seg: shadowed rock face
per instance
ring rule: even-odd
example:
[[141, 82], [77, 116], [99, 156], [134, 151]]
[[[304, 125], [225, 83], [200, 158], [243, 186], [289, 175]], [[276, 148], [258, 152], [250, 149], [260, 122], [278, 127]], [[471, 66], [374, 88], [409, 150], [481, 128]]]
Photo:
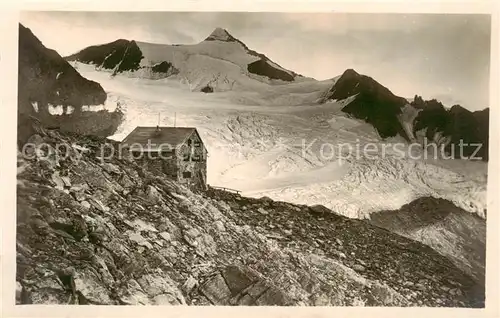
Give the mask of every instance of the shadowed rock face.
[[394, 95], [385, 87], [380, 84], [370, 77], [359, 74], [351, 69], [347, 69], [341, 76], [327, 94], [327, 99], [332, 99], [341, 100], [356, 95], [353, 101], [344, 107], [342, 111], [351, 115], [356, 118], [364, 120], [368, 123], [372, 124], [382, 138], [391, 137], [395, 136], [399, 134], [408, 140], [408, 137], [404, 131], [402, 126], [397, 117], [401, 112], [401, 108], [407, 103], [405, 99]]
[[140, 62], [143, 57], [141, 50], [134, 41], [130, 41], [123, 39], [118, 40], [107, 44], [92, 46], [86, 48], [79, 52], [64, 58], [68, 61], [77, 61], [88, 64], [93, 64], [101, 67], [105, 69], [111, 69], [116, 71], [117, 73], [125, 71], [134, 71], [140, 69]]
[[72, 55], [65, 57], [66, 61], [75, 61], [87, 64], [94, 65], [98, 68], [111, 71], [113, 75], [125, 72], [138, 72], [139, 77], [143, 77], [153, 79], [158, 79], [168, 77], [179, 72], [170, 61], [162, 61], [153, 65], [141, 66], [141, 62], [144, 58], [143, 54], [140, 48], [134, 40], [130, 41], [124, 39], [120, 39], [110, 43], [88, 47]]
[[[411, 105], [421, 110], [415, 119], [414, 126], [414, 131], [426, 129], [426, 137], [432, 141], [436, 133], [439, 133], [450, 138], [450, 143], [446, 148], [449, 153], [454, 155], [455, 158], [460, 158], [462, 155], [468, 157], [474, 155], [488, 161], [489, 139], [489, 108], [481, 111], [472, 112], [458, 105], [453, 106], [451, 109], [447, 110], [441, 103], [434, 99], [426, 102], [417, 96]], [[460, 144], [461, 140], [465, 144], [481, 144], [479, 151], [475, 154], [477, 146], [464, 146], [461, 155]]]
[[[449, 116], [450, 118], [449, 123], [445, 130], [445, 134], [451, 136], [451, 143], [455, 145], [453, 150], [457, 158], [461, 156], [459, 147], [459, 143], [462, 141], [467, 144], [479, 143], [483, 144], [487, 143], [487, 139], [482, 141], [481, 125], [486, 125], [487, 128], [489, 124], [479, 122], [474, 113], [458, 105], [454, 105], [449, 111]], [[463, 154], [466, 156], [472, 156], [477, 147], [472, 146], [463, 148]], [[483, 146], [479, 151], [479, 156], [484, 156], [487, 152], [487, 147]], [[449, 148], [451, 151], [453, 146]]]
[[489, 124], [490, 112], [489, 108], [484, 109], [484, 110], [472, 112], [478, 124], [478, 133], [479, 141], [483, 144], [483, 148], [480, 153], [483, 157], [485, 161], [489, 161]]
[[417, 116], [414, 122], [414, 131], [418, 131], [426, 128], [426, 137], [431, 140], [438, 131], [443, 131], [447, 125], [448, 119], [448, 115], [447, 111], [443, 105], [435, 99], [428, 101], [424, 101], [416, 95], [414, 102], [411, 103], [411, 105], [420, 110], [421, 110]]
[[153, 65], [152, 70], [153, 72], [162, 73], [168, 73], [173, 69], [173, 65], [170, 62], [164, 61], [154, 66]]
[[286, 72], [276, 68], [271, 65], [264, 59], [260, 59], [247, 65], [248, 66], [248, 71], [251, 73], [267, 77], [271, 79], [277, 79], [285, 81], [289, 81], [289, 82], [294, 80], [293, 76]]
[[[446, 152], [456, 158], [461, 158], [460, 141], [466, 144], [481, 144], [482, 146], [475, 156], [488, 160], [489, 118], [489, 109], [473, 112], [457, 105], [448, 110], [436, 99], [425, 101], [419, 96], [415, 96], [414, 101], [410, 103], [405, 99], [395, 95], [388, 89], [370, 77], [360, 74], [349, 68], [343, 73], [330, 90], [326, 94], [324, 100], [342, 100], [350, 97], [354, 99], [341, 110], [357, 119], [361, 119], [372, 124], [382, 138], [391, 137], [399, 135], [409, 141], [409, 136], [405, 131], [398, 116], [402, 114], [402, 108], [408, 104], [420, 111], [413, 121], [413, 135], [418, 131], [425, 130], [425, 137], [432, 143], [437, 134], [450, 140], [449, 144], [445, 147]], [[470, 157], [476, 152], [477, 146], [464, 146], [463, 151], [463, 157]]]
[[[114, 132], [121, 119], [121, 113], [103, 115], [102, 121], [98, 113], [83, 114], [80, 109], [84, 105], [101, 105], [106, 101], [107, 95], [99, 83], [84, 78], [67, 62], [55, 51], [45, 47], [29, 29], [19, 23], [18, 108], [18, 141], [22, 142], [32, 134], [31, 124], [34, 118], [46, 126], [56, 126], [71, 132], [75, 123], [79, 123], [80, 128], [79, 132], [84, 133], [106, 135]], [[74, 110], [72, 115], [67, 114], [59, 116], [54, 116], [49, 113], [49, 105], [57, 106], [62, 105], [66, 111], [70, 105]]]
[[[54, 50], [47, 49], [36, 37], [29, 29], [19, 24], [19, 99], [25, 104], [31, 101], [36, 101], [40, 104], [65, 105], [70, 105], [77, 108], [83, 105], [94, 105], [103, 104], [107, 97], [102, 87], [96, 82], [84, 78]], [[39, 105], [40, 112], [48, 110]], [[33, 108], [30, 104], [28, 108]]]
[[211, 86], [207, 85], [208, 86], [204, 86], [201, 90], [202, 92], [207, 93], [213, 93], [214, 90], [213, 89]]

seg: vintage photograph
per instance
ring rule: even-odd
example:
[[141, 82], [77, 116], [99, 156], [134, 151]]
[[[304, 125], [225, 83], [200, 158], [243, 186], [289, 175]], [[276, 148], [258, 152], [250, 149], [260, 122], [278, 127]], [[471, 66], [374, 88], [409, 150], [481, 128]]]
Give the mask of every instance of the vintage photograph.
[[16, 305], [65, 305], [310, 306], [355, 306], [485, 308], [487, 189], [489, 150], [491, 19], [490, 14], [198, 12], [21, 11], [19, 18], [17, 138]]

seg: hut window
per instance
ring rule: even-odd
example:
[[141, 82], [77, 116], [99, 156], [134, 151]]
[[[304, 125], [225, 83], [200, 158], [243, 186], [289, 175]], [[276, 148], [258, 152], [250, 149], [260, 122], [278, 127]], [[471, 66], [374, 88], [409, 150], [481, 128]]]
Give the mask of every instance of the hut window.
[[191, 178], [191, 172], [189, 171], [184, 171], [183, 174], [183, 178]]
[[200, 155], [195, 153], [194, 155], [193, 153], [192, 160], [193, 161], [197, 162], [201, 161], [201, 157]]

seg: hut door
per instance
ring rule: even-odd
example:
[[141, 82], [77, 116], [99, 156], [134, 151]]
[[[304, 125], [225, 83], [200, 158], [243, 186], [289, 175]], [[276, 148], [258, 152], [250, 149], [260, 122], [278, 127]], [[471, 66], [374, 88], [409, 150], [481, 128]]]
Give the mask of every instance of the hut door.
[[198, 170], [197, 173], [197, 178], [199, 183], [200, 181], [200, 188], [204, 189], [205, 191], [206, 189], [206, 182], [205, 177], [201, 170]]

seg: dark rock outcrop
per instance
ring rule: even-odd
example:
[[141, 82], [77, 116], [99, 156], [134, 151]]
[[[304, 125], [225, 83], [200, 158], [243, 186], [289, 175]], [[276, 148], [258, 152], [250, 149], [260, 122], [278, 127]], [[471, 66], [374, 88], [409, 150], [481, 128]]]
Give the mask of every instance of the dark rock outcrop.
[[208, 86], [204, 86], [201, 90], [201, 92], [208, 93], [213, 93], [214, 91], [214, 90], [211, 86], [207, 85]]
[[414, 101], [410, 104], [421, 111], [418, 114], [414, 122], [414, 131], [426, 129], [426, 137], [432, 140], [434, 135], [439, 131], [444, 131], [447, 125], [448, 119], [448, 113], [444, 106], [441, 103], [434, 99], [433, 100], [425, 101], [420, 97], [416, 96]]
[[249, 72], [258, 75], [265, 76], [271, 79], [276, 79], [290, 82], [294, 80], [294, 77], [287, 72], [281, 70], [274, 67], [265, 59], [260, 59], [256, 61], [249, 64], [247, 68]]
[[[489, 108], [481, 111], [472, 112], [458, 105], [453, 106], [451, 109], [447, 109], [436, 99], [425, 101], [417, 96], [412, 106], [421, 110], [414, 121], [414, 132], [426, 129], [425, 137], [432, 141], [438, 132], [443, 136], [449, 137], [449, 142], [445, 148], [449, 154], [454, 155], [455, 158], [468, 157], [473, 156], [488, 161], [489, 141]], [[477, 147], [471, 144], [479, 144], [483, 146], [476, 152]], [[468, 145], [460, 147], [461, 142]]]
[[[19, 23], [18, 108], [18, 141], [22, 144], [33, 132], [32, 125], [34, 120], [48, 127], [57, 127], [67, 131], [72, 131], [74, 126], [78, 124], [78, 131], [82, 133], [102, 135], [108, 135], [113, 133], [121, 121], [122, 115], [119, 111], [113, 113], [103, 112], [81, 112], [82, 106], [101, 105], [106, 101], [107, 95], [99, 83], [84, 78], [67, 62], [55, 51], [45, 47], [35, 35], [27, 28]], [[51, 115], [49, 111], [49, 105], [62, 106], [65, 111], [63, 115]], [[70, 115], [67, 111], [70, 106], [74, 109]]]
[[253, 306], [257, 305], [280, 306], [293, 305], [292, 301], [286, 293], [271, 284], [264, 279], [262, 279], [260, 274], [248, 267], [231, 265], [226, 267], [219, 273], [215, 275], [205, 282], [200, 288], [200, 292], [209, 299], [212, 304], [217, 305], [236, 305]]
[[[395, 95], [388, 89], [370, 77], [359, 74], [351, 69], [347, 69], [326, 94], [322, 101], [352, 99], [347, 105], [343, 107], [342, 111], [358, 119], [364, 120], [374, 126], [382, 139], [399, 135], [409, 141], [413, 140], [404, 129], [401, 120], [402, 108], [409, 104], [419, 111], [412, 123], [405, 123], [413, 128], [413, 135], [419, 131], [425, 130], [425, 135], [428, 143], [434, 143], [438, 139], [446, 138], [445, 152], [455, 158], [467, 158], [471, 159], [480, 158], [488, 161], [489, 141], [489, 109], [472, 112], [458, 105], [454, 105], [451, 109], [447, 109], [436, 99], [426, 101], [421, 97], [416, 95], [413, 101], [409, 103], [406, 99]], [[477, 145], [482, 145], [476, 153]], [[459, 146], [462, 141], [465, 146]]]
[[143, 54], [134, 40], [130, 41], [123, 39], [118, 40], [110, 43], [88, 47], [72, 55], [65, 57], [66, 61], [77, 61], [88, 64], [92, 64], [107, 69], [115, 70], [117, 74], [124, 71], [137, 71], [140, 67], [140, 63], [143, 58]]
[[347, 69], [340, 77], [333, 86], [327, 93], [326, 100], [333, 99], [342, 100], [355, 95], [354, 100], [344, 107], [342, 111], [351, 115], [356, 118], [364, 120], [368, 123], [372, 124], [382, 138], [391, 137], [399, 135], [409, 140], [397, 116], [401, 114], [401, 109], [407, 102], [404, 98], [396, 96], [388, 89], [374, 80], [373, 78], [359, 74], [351, 69]]
[[65, 57], [66, 61], [75, 61], [87, 64], [94, 65], [98, 68], [111, 71], [113, 75], [125, 72], [132, 72], [141, 71], [140, 76], [155, 79], [166, 78], [179, 72], [170, 61], [162, 61], [152, 65], [145, 65], [141, 66], [141, 62], [144, 58], [143, 54], [138, 44], [133, 40], [120, 39], [113, 42], [100, 45], [92, 46], [86, 48], [72, 55]]
[[477, 141], [483, 144], [483, 148], [480, 152], [480, 154], [486, 162], [489, 160], [489, 130], [490, 112], [489, 107], [480, 111], [473, 112], [473, 116], [474, 116], [478, 124]]
[[[41, 104], [45, 104], [50, 103], [54, 105], [71, 105], [77, 108], [83, 105], [94, 105], [103, 104], [107, 97], [102, 87], [96, 82], [84, 78], [54, 50], [48, 49], [42, 44], [30, 30], [20, 24], [19, 29], [19, 97], [24, 105], [30, 101], [35, 101]], [[39, 106], [39, 112], [46, 112], [48, 108]], [[33, 108], [30, 104], [28, 108]]]
[[173, 67], [172, 63], [165, 61], [162, 62], [152, 67], [152, 71], [158, 73], [167, 73], [171, 72], [174, 67]]

